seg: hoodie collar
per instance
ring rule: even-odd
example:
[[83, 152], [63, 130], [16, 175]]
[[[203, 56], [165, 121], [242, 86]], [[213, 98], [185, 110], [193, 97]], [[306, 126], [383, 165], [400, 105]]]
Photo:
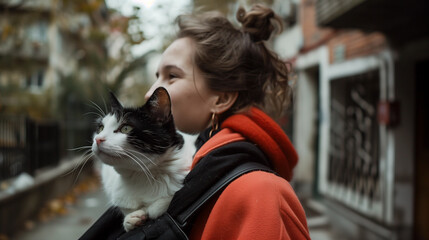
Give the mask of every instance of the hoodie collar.
[[262, 111], [256, 107], [252, 107], [248, 112], [236, 114], [229, 117], [222, 123], [221, 128], [228, 128], [235, 132], [239, 133], [249, 141], [258, 145], [263, 152], [267, 155], [274, 167], [274, 170], [282, 177], [289, 181], [292, 179], [293, 169], [297, 163], [298, 157], [294, 147], [288, 137], [277, 123]]

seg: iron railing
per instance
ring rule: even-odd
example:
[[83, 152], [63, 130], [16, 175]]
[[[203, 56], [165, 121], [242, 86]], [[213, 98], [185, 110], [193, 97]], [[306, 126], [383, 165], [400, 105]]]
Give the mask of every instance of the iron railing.
[[57, 165], [60, 159], [60, 128], [58, 122], [38, 122], [30, 119], [24, 116], [0, 116], [0, 181], [14, 177], [24, 172], [34, 174], [36, 170], [44, 167]]

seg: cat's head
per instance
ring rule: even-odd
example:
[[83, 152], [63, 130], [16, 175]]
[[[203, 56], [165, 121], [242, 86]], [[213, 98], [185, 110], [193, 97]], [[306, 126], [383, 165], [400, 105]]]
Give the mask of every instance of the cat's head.
[[175, 149], [180, 149], [183, 145], [183, 137], [176, 131], [171, 110], [171, 103], [169, 95], [165, 88], [160, 87], [154, 91], [153, 95], [149, 99], [143, 106], [136, 108], [124, 108], [112, 92], [110, 98], [111, 109], [110, 113], [98, 120], [98, 126], [93, 138], [92, 151], [104, 163], [118, 168], [122, 168], [132, 170], [147, 169], [157, 164], [157, 159]]

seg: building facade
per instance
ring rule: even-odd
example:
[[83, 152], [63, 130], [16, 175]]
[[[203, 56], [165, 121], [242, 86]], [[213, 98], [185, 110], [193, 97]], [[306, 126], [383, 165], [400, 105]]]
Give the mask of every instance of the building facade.
[[[7, 113], [17, 113], [35, 115], [36, 118], [50, 118], [47, 110], [52, 111], [56, 106], [54, 101], [62, 90], [62, 80], [77, 73], [76, 79], [83, 81], [89, 81], [94, 77], [90, 75], [97, 66], [97, 60], [106, 58], [104, 38], [109, 32], [109, 26], [106, 9], [103, 1], [94, 1], [90, 3], [85, 1], [76, 2], [64, 0], [60, 1], [45, 0], [23, 1], [6, 1], [0, 1], [0, 84], [2, 91], [0, 112]], [[23, 95], [33, 95], [33, 99], [47, 99], [52, 100], [40, 107], [41, 114], [29, 111], [31, 104], [37, 109], [36, 102], [25, 102]]]
[[299, 25], [302, 36], [302, 43], [296, 54], [287, 58], [294, 63], [298, 74], [294, 110], [294, 142], [301, 158], [296, 180], [305, 183], [308, 195], [316, 197], [326, 208], [332, 227], [353, 239], [429, 239], [428, 231], [423, 226], [429, 216], [427, 178], [429, 151], [427, 132], [428, 112], [428, 98], [425, 93], [428, 89], [429, 37], [429, 19], [425, 13], [429, 5], [423, 1], [382, 1], [300, 0], [299, 5]]

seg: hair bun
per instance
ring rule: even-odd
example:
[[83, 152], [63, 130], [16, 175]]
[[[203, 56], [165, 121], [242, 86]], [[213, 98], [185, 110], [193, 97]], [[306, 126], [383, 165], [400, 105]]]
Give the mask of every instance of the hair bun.
[[240, 7], [237, 12], [236, 18], [242, 25], [243, 31], [248, 33], [253, 41], [256, 42], [268, 40], [275, 29], [275, 24], [272, 20], [278, 23], [279, 27], [279, 32], [281, 32], [282, 21], [274, 12], [273, 10], [264, 6], [258, 4], [253, 6], [249, 12], [246, 12], [244, 8]]

